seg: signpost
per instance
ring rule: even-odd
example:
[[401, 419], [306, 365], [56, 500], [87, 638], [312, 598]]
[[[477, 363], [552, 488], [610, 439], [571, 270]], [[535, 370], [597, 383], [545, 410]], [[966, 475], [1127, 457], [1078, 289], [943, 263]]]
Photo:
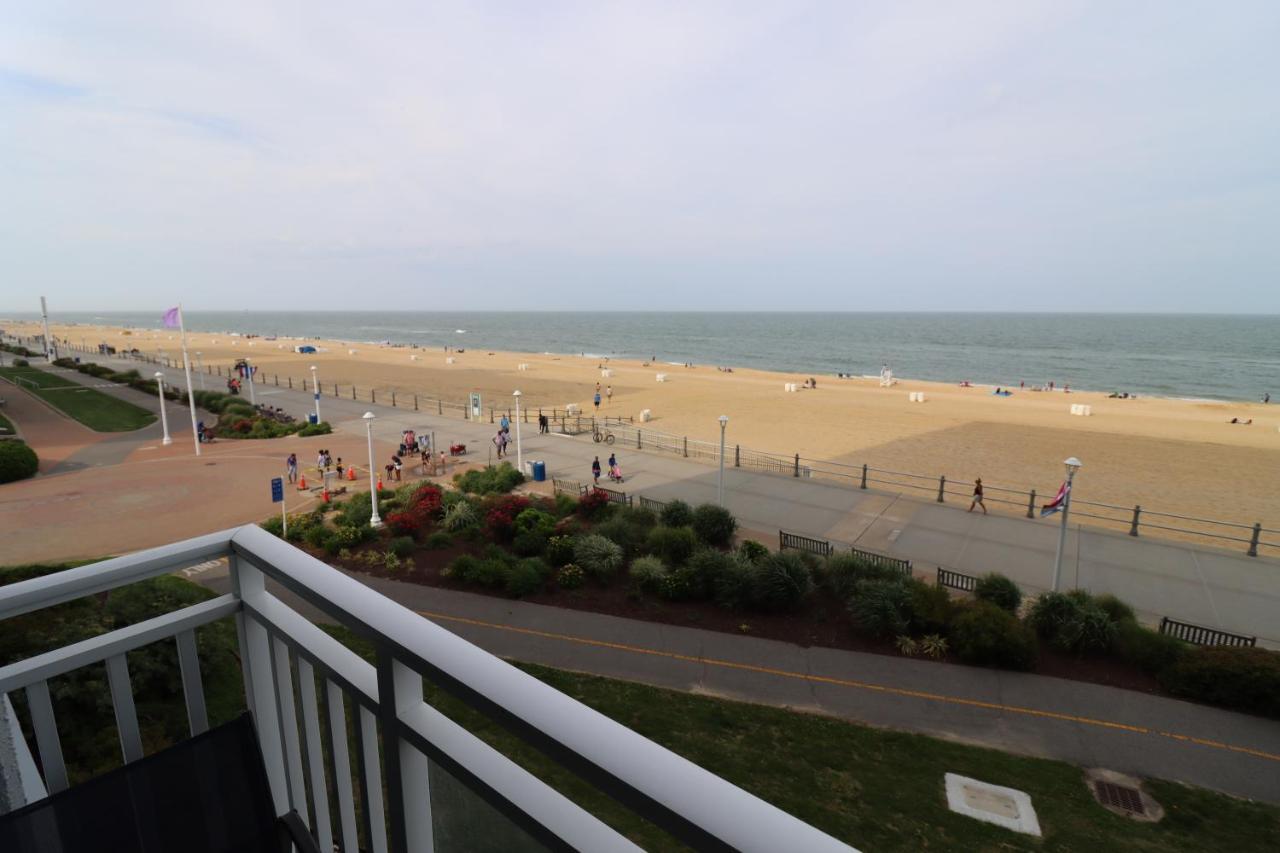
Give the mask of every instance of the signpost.
[[282, 537], [287, 536], [287, 513], [284, 501], [283, 479], [279, 477], [271, 479], [271, 490], [272, 502], [276, 502], [281, 503], [282, 515]]
[[481, 393], [470, 393], [470, 400], [472, 419], [475, 420], [479, 420], [482, 416]]

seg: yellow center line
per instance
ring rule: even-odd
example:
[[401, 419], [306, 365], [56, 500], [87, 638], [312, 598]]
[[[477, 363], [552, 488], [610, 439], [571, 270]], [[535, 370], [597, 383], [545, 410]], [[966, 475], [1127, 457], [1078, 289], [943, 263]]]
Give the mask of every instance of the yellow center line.
[[1181, 742], [1246, 754], [1280, 763], [1280, 755], [1245, 747], [1144, 727], [1064, 713], [882, 685], [868, 682], [802, 673], [770, 667], [696, 656], [534, 629], [489, 622], [465, 617], [427, 611], [418, 611], [420, 615], [436, 620], [455, 622], [582, 645], [598, 647], [722, 668], [748, 671], [805, 681], [826, 684], [951, 704], [1076, 723], [1137, 734], [1158, 735]]

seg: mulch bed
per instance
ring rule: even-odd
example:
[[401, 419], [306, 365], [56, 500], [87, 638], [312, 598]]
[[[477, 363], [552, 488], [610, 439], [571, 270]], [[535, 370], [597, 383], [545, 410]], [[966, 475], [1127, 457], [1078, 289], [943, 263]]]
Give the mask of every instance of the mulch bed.
[[[803, 609], [786, 615], [726, 610], [709, 601], [669, 601], [633, 592], [623, 578], [606, 588], [589, 582], [577, 590], [548, 590], [523, 597], [522, 601], [634, 619], [771, 639], [806, 647], [814, 646], [902, 657], [892, 641], [867, 637], [856, 632], [843, 603], [829, 593], [818, 590]], [[441, 588], [454, 589], [508, 599], [501, 591], [442, 576], [441, 570], [462, 554], [480, 554], [489, 542], [454, 542], [449, 548], [434, 550], [418, 549], [402, 569], [392, 572], [379, 565], [373, 569], [356, 560], [340, 560], [318, 552], [318, 558], [353, 572]], [[1155, 694], [1163, 693], [1156, 678], [1119, 661], [1107, 658], [1077, 657], [1041, 646], [1034, 673]], [[374, 542], [354, 550], [354, 555], [384, 545]], [[942, 661], [960, 663], [952, 653], [942, 657]]]

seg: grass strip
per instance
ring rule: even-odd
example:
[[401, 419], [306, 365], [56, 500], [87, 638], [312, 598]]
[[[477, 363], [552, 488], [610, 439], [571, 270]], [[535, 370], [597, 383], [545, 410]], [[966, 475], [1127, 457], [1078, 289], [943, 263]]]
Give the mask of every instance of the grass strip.
[[88, 387], [81, 386], [73, 380], [32, 367], [7, 367], [0, 367], [0, 375], [13, 381], [25, 390], [31, 392], [68, 416], [97, 432], [123, 432], [137, 430], [154, 422], [157, 416], [138, 406]]

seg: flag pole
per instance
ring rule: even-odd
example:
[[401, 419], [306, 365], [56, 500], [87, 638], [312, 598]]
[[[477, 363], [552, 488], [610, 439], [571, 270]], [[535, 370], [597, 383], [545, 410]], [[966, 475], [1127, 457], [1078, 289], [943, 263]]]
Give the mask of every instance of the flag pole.
[[200, 438], [197, 428], [197, 415], [190, 369], [182, 305], [178, 305], [178, 316], [180, 329], [183, 363], [187, 388], [194, 448], [197, 458], [201, 455]]

